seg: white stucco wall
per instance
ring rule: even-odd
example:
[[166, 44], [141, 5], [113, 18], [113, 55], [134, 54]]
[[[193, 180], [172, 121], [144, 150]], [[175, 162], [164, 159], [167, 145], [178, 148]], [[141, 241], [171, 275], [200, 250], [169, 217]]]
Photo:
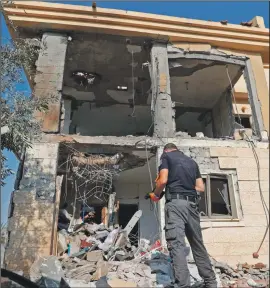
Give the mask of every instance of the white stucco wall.
[[116, 199], [120, 201], [120, 204], [138, 204], [140, 210], [142, 210], [142, 216], [139, 222], [140, 238], [145, 238], [153, 242], [159, 238], [158, 229], [158, 222], [154, 212], [150, 208], [150, 201], [144, 199], [145, 194], [151, 191], [150, 184], [144, 183], [133, 184], [131, 183], [125, 183], [115, 182], [116, 195]]

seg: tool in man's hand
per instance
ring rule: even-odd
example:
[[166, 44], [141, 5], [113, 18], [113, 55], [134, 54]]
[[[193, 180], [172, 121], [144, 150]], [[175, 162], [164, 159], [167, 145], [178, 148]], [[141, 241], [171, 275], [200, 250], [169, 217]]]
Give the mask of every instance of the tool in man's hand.
[[157, 202], [163, 197], [165, 193], [163, 191], [158, 198], [153, 192], [155, 189], [153, 189], [153, 191], [149, 193], [148, 192], [145, 196], [146, 201], [148, 199], [150, 199], [155, 202]]
[[[145, 197], [146, 201], [147, 199], [151, 199], [153, 202], [157, 202], [164, 196], [165, 192], [162, 191], [162, 192], [159, 197], [154, 194], [153, 192], [154, 192], [156, 187], [154, 187], [152, 191], [152, 192], [146, 194]], [[157, 182], [159, 178], [159, 175], [158, 175], [155, 180], [155, 182]]]

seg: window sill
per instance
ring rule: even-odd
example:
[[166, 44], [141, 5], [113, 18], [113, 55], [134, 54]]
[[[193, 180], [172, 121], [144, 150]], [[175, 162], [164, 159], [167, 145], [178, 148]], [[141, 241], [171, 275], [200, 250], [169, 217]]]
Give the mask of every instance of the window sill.
[[245, 227], [245, 224], [243, 220], [235, 219], [210, 219], [212, 220], [206, 219], [201, 219], [200, 224], [202, 229], [213, 228], [231, 227]]

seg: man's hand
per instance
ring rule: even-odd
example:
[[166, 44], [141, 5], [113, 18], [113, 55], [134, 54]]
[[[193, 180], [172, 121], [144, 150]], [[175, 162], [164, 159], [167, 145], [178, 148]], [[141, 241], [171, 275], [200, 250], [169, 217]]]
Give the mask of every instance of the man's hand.
[[156, 194], [152, 192], [153, 193], [149, 193], [149, 195], [150, 199], [154, 202], [158, 202], [160, 199], [160, 197], [156, 195]]

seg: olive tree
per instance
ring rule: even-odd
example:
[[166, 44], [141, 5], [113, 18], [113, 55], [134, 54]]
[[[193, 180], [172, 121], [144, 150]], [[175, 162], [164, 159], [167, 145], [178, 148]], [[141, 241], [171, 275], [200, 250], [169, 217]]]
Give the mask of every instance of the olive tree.
[[31, 146], [31, 142], [36, 141], [41, 137], [41, 123], [34, 115], [35, 111], [47, 112], [49, 103], [53, 98], [39, 98], [34, 95], [28, 87], [27, 79], [25, 73], [31, 78], [34, 74], [35, 70], [35, 63], [37, 59], [39, 50], [39, 41], [37, 38], [35, 41], [17, 38], [1, 44], [0, 49], [1, 99], [1, 169], [1, 185], [3, 185], [6, 177], [13, 172], [7, 167], [6, 159], [3, 155], [3, 150], [7, 149], [13, 152], [20, 162], [25, 148]]

